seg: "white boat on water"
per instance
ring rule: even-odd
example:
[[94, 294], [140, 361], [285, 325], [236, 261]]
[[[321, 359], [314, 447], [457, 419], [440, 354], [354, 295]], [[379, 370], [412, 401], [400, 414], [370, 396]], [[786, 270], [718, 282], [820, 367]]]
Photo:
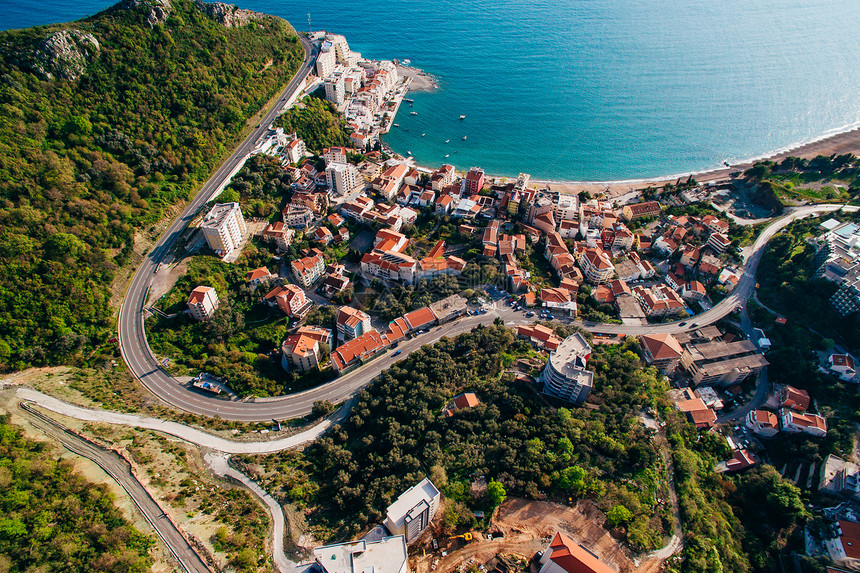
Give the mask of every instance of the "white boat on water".
[[446, 153], [445, 158], [448, 158], [449, 156], [449, 154], [447, 154]]
[[422, 133], [421, 135], [423, 138], [426, 134], [427, 133]]
[[467, 140], [467, 136], [464, 135], [462, 138], [462, 140], [465, 140], [463, 141]]
[[411, 151], [407, 151], [407, 155], [411, 156], [412, 155]]
[[461, 121], [465, 119], [467, 117], [464, 115], [460, 115], [459, 119], [461, 120]]
[[418, 112], [414, 111], [412, 111], [411, 110], [410, 115], [418, 115]]
[[445, 143], [449, 143], [450, 140], [445, 140]]
[[394, 127], [398, 127], [398, 128], [400, 127], [398, 123], [394, 123], [393, 125]]

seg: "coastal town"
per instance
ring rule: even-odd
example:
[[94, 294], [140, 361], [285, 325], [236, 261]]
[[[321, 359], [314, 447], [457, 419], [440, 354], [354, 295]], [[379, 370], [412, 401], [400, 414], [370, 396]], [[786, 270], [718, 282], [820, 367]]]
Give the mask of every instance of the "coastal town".
[[[371, 42], [325, 31], [305, 31], [281, 18], [220, 3], [132, 0], [78, 22], [4, 33], [0, 94], [4, 289], [0, 351], [0, 572], [49, 570], [325, 573], [846, 573], [860, 566], [860, 129], [750, 162], [718, 161], [719, 169], [652, 180], [585, 182], [542, 180], [561, 160], [539, 154], [502, 174], [468, 163], [466, 145], [441, 147], [436, 164], [425, 164], [401, 143], [425, 121], [428, 92], [451, 84], [401, 60], [370, 60]], [[452, 139], [484, 146], [473, 108], [451, 114]]]
[[[250, 240], [269, 245], [274, 255], [270, 264], [247, 271], [246, 286], [262, 304], [290, 319], [291, 332], [276, 348], [282, 370], [301, 376], [325, 371], [329, 377], [343, 376], [383, 355], [399, 356], [398, 344], [492, 311], [545, 358], [542, 368], [517, 374], [555, 404], [589, 407], [594, 375], [588, 365], [593, 345], [618, 345], [628, 336], [599, 325], [642, 327], [637, 346], [642, 360], [667, 378], [673, 405], [700, 431], [719, 436], [731, 453], [716, 471], [737, 473], [768, 460], [773, 445], [787, 436], [827, 437], [828, 423], [809, 391], [767, 380], [768, 355], [774, 346], [763, 329], [752, 326], [743, 300], [722, 320], [699, 325], [696, 318], [730, 296], [746, 271], [753, 250], [748, 231], [754, 226], [722, 207], [728, 185], [679, 180], [675, 187], [644, 187], [620, 200], [599, 196], [565, 194], [522, 173], [515, 179], [488, 177], [479, 166], [460, 173], [449, 163], [430, 169], [380, 147], [379, 139], [391, 124], [410, 87], [391, 62], [369, 62], [349, 48], [343, 36], [324, 36], [316, 70], [326, 99], [344, 114], [354, 147], [328, 147], [315, 156], [299, 136], [273, 127], [251, 154], [277, 159], [293, 184], [280, 216], [250, 229], [239, 203], [213, 203], [198, 225], [212, 254], [234, 262]], [[408, 491], [389, 510], [387, 521], [359, 541], [314, 549], [316, 563], [323, 571], [406, 570], [407, 546], [431, 525], [440, 492], [427, 479]], [[815, 252], [816, 274], [838, 285], [829, 302], [844, 317], [860, 309], [860, 226], [846, 218], [824, 218], [809, 243]], [[591, 553], [558, 532], [539, 558], [539, 571], [610, 571]], [[809, 490], [821, 476], [831, 476], [820, 485], [841, 496], [848, 485], [833, 475], [860, 471], [851, 463], [829, 458], [809, 465], [784, 464], [780, 475]], [[188, 293], [187, 312], [198, 322], [212, 319], [224, 294], [202, 283]], [[834, 350], [821, 356], [821, 372], [855, 385], [860, 381], [852, 355]], [[406, 287], [428, 295], [408, 302], [401, 316], [391, 317], [391, 309], [368, 303], [367, 293], [390, 293]], [[324, 326], [303, 323], [307, 315], [330, 306], [333, 322]], [[454, 400], [448, 414], [478, 404], [474, 394]], [[583, 330], [567, 336], [556, 335], [556, 325], [568, 325], [595, 333], [586, 340]], [[677, 326], [674, 333], [647, 332], [647, 326], [665, 324]], [[860, 561], [851, 551], [833, 558], [841, 562]], [[391, 514], [409, 514], [410, 526], [391, 525], [402, 518]], [[851, 529], [840, 521], [843, 533], [830, 544], [835, 548]], [[228, 379], [208, 391], [230, 390]], [[441, 280], [454, 288], [437, 288]]]

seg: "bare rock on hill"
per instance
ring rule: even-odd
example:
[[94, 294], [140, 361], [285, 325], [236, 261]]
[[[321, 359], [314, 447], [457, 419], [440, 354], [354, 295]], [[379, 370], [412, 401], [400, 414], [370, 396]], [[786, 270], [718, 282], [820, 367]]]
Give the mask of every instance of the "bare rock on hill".
[[249, 23], [253, 20], [257, 20], [263, 18], [264, 14], [245, 9], [241, 9], [234, 5], [218, 2], [211, 3], [200, 0], [196, 0], [195, 7], [217, 22], [229, 28], [243, 26]]
[[122, 9], [131, 10], [136, 10], [142, 7], [149, 10], [146, 21], [150, 29], [157, 24], [163, 24], [168, 18], [172, 10], [172, 5], [170, 0], [122, 0], [118, 6]]
[[76, 29], [65, 29], [50, 34], [37, 48], [35, 54], [35, 61], [32, 67], [38, 73], [47, 79], [61, 78], [73, 81], [79, 78], [85, 71], [87, 63], [96, 55], [100, 48], [99, 42], [92, 34]]

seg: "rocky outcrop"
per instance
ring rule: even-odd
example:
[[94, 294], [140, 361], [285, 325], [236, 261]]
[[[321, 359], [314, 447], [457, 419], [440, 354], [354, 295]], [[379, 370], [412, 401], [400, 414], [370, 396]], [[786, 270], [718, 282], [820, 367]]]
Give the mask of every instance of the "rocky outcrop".
[[149, 28], [153, 28], [156, 24], [163, 24], [168, 18], [172, 10], [172, 6], [170, 0], [122, 0], [119, 5], [119, 8], [129, 10], [137, 10], [142, 8], [142, 11], [148, 10], [147, 19], [146, 21]]
[[200, 0], [196, 0], [195, 7], [217, 22], [229, 28], [243, 26], [249, 23], [253, 20], [257, 20], [263, 18], [264, 14], [244, 9], [241, 9], [234, 5], [218, 2], [211, 3]]
[[92, 34], [76, 29], [65, 29], [53, 33], [46, 38], [36, 50], [35, 54], [34, 71], [47, 79], [61, 78], [74, 81], [80, 77], [85, 71], [87, 63], [96, 55], [100, 48], [99, 42]]

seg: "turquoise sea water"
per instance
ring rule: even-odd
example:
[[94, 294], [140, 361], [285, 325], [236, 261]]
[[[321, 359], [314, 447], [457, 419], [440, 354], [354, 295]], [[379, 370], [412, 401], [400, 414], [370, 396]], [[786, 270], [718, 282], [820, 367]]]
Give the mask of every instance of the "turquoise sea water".
[[[764, 154], [860, 124], [860, 3], [856, 0], [562, 0], [441, 0], [429, 3], [412, 0], [290, 0], [246, 0], [241, 6], [286, 17], [299, 29], [308, 29], [307, 14], [311, 13], [312, 27], [345, 34], [353, 48], [372, 58], [406, 58], [441, 79], [440, 91], [414, 94], [415, 107], [402, 106], [395, 129], [385, 140], [399, 152], [411, 151], [420, 164], [435, 165], [447, 161], [462, 169], [477, 165], [494, 174], [531, 173], [533, 177], [560, 180], [601, 180], [643, 178], [701, 170]], [[15, 28], [73, 19], [97, 12], [113, 2], [86, 0], [77, 3], [20, 0], [7, 7], [3, 27]]]

